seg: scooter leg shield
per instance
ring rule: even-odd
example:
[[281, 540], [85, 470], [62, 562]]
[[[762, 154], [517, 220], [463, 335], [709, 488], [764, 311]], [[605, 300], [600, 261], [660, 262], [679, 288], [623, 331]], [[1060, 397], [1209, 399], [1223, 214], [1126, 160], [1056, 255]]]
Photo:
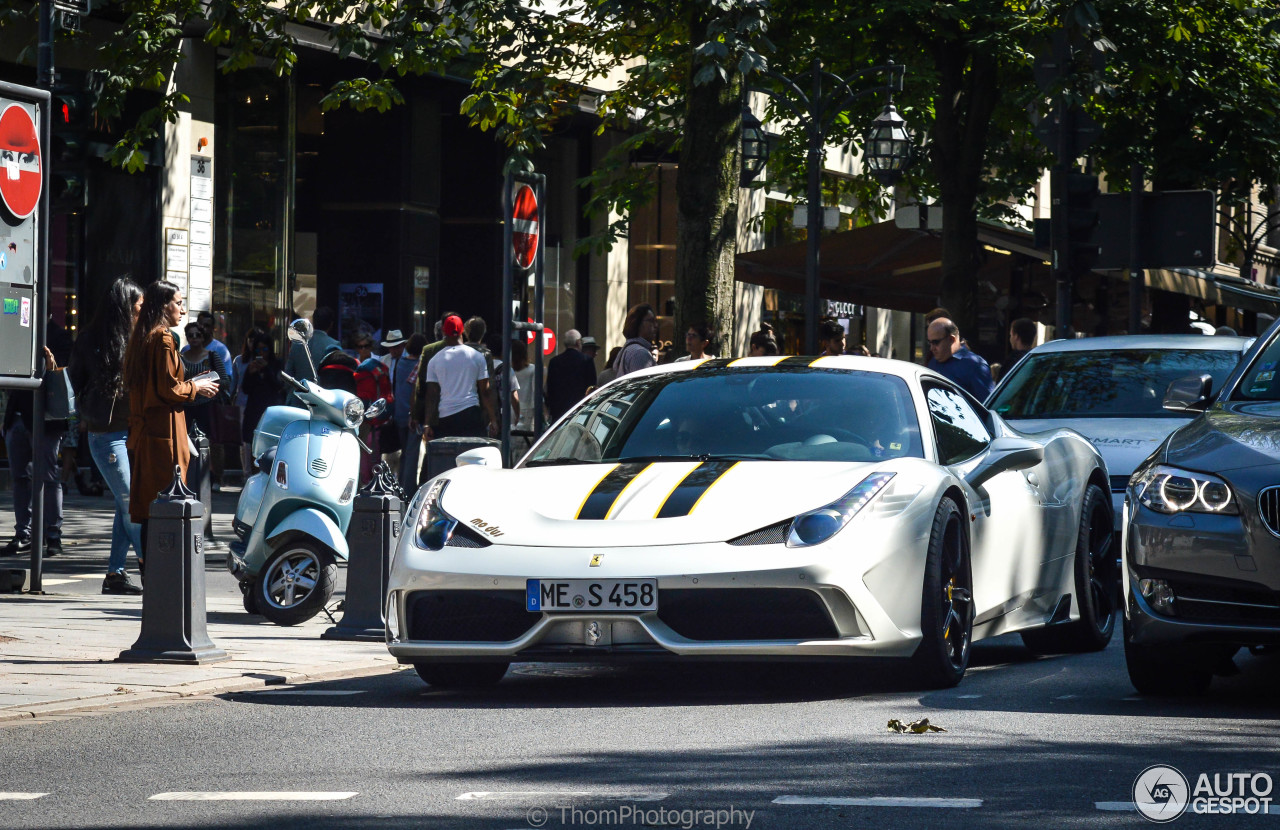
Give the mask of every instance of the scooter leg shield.
[[337, 558], [347, 561], [349, 550], [346, 540], [338, 526], [331, 517], [314, 508], [302, 508], [291, 513], [265, 535], [267, 543], [274, 549], [289, 541], [293, 535], [301, 535], [313, 538], [333, 551]]

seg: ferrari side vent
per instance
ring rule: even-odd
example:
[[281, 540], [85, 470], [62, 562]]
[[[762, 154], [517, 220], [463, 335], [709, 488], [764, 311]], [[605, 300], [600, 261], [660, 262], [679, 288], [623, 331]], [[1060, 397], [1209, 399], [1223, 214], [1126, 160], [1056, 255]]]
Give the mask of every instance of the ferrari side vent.
[[1265, 525], [1272, 534], [1280, 536], [1280, 486], [1274, 486], [1263, 489], [1258, 496], [1258, 504], [1260, 517]]
[[490, 541], [464, 525], [460, 524], [455, 527], [445, 546], [469, 548], [483, 548], [491, 545]]
[[792, 520], [788, 519], [781, 522], [748, 533], [730, 540], [728, 544], [739, 546], [770, 545], [784, 543]]

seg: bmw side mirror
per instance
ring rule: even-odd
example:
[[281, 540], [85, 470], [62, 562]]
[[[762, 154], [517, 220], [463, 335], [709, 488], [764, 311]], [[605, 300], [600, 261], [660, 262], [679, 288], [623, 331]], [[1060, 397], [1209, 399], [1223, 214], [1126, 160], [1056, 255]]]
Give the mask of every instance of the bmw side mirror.
[[1163, 409], [1171, 411], [1185, 412], [1190, 411], [1194, 412], [1206, 410], [1210, 404], [1213, 384], [1212, 376], [1206, 374], [1182, 377], [1169, 384], [1163, 402]]
[[1000, 473], [1031, 468], [1041, 463], [1044, 457], [1044, 448], [1039, 442], [1015, 437], [1007, 436], [994, 439], [988, 447], [986, 455], [966, 477], [966, 482], [976, 489]]
[[314, 328], [311, 322], [305, 318], [301, 318], [293, 321], [289, 326], [288, 331], [288, 339], [293, 342], [305, 343], [310, 341], [314, 334]]
[[471, 449], [456, 455], [456, 463], [457, 467], [468, 466], [481, 466], [497, 468], [502, 468], [502, 454], [500, 448], [489, 446], [484, 446]]

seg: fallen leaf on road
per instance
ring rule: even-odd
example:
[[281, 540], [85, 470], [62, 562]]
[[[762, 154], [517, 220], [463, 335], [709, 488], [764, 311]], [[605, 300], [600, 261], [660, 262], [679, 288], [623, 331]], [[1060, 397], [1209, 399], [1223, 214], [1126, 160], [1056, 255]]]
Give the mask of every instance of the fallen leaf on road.
[[132, 691], [124, 686], [119, 686], [114, 689], [115, 692], [120, 693], [128, 693]]
[[889, 731], [897, 733], [906, 733], [921, 734], [929, 732], [946, 732], [947, 730], [941, 727], [931, 724], [927, 717], [905, 724], [895, 718], [888, 721], [887, 727]]

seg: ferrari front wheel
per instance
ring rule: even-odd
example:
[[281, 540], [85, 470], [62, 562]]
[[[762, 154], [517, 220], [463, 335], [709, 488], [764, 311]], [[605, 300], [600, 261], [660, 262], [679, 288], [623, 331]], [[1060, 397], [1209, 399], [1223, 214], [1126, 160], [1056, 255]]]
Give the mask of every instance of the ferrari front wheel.
[[922, 640], [912, 660], [912, 675], [920, 684], [929, 688], [946, 688], [954, 686], [963, 678], [969, 661], [973, 621], [972, 583], [969, 542], [963, 512], [951, 497], [942, 497], [932, 524], [924, 572], [921, 617]]

